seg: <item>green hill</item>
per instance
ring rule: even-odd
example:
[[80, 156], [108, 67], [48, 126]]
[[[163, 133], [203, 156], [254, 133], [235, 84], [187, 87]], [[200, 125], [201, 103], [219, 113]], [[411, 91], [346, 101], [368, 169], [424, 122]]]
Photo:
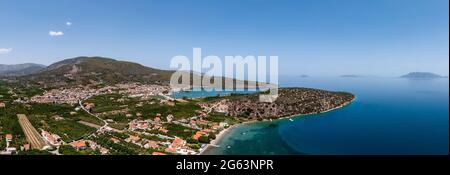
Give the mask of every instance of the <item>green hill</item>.
[[147, 67], [136, 63], [122, 61], [118, 61], [113, 59], [100, 57], [77, 57], [75, 58], [63, 60], [52, 64], [42, 71], [35, 74], [27, 75], [19, 78], [19, 81], [25, 82], [29, 84], [36, 84], [48, 87], [54, 87], [75, 85], [98, 84], [113, 84], [131, 82], [151, 83], [158, 84], [166, 84], [170, 78], [172, 71], [161, 70]]

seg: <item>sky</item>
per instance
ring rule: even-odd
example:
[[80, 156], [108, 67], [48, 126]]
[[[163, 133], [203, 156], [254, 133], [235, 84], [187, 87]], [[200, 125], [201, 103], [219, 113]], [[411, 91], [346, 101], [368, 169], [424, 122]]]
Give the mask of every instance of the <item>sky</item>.
[[448, 76], [449, 72], [449, 0], [259, 0], [134, 0], [130, 1], [114, 0], [0, 0], [0, 64], [13, 64], [30, 62], [48, 65], [60, 60], [80, 56], [100, 56], [136, 62], [146, 66], [165, 69], [169, 68], [171, 58], [177, 55], [192, 57], [193, 48], [201, 48], [203, 56], [216, 55], [220, 57], [236, 55], [279, 56], [279, 75], [337, 76], [347, 74], [385, 76], [397, 76], [416, 71], [426, 71]]

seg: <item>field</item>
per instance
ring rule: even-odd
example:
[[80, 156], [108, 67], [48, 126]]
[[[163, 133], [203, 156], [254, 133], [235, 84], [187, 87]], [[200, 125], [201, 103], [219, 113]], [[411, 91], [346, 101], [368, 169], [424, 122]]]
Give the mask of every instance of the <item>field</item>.
[[18, 120], [26, 136], [27, 140], [31, 145], [31, 148], [36, 149], [41, 149], [46, 145], [45, 142], [37, 130], [32, 126], [30, 122], [24, 114], [17, 114]]

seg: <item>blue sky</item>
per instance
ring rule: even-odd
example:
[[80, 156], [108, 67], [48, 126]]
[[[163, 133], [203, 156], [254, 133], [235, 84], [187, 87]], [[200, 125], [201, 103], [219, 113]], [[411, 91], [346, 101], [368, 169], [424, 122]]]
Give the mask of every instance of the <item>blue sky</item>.
[[[279, 74], [292, 75], [330, 76], [346, 74], [354, 74], [388, 76], [396, 76], [413, 71], [429, 71], [448, 76], [449, 68], [449, 0], [280, 0], [194, 0], [190, 1], [182, 0], [134, 0], [130, 1], [114, 0], [0, 0], [0, 64], [11, 64], [28, 62], [41, 63], [47, 65], [59, 60], [79, 56], [102, 56], [137, 62], [147, 66], [168, 69], [172, 56], [181, 55], [192, 56], [192, 47], [201, 47], [204, 55], [212, 54], [220, 56], [231, 55], [279, 55]], [[55, 34], [64, 34], [59, 36], [48, 35], [51, 30]], [[72, 22], [70, 26], [65, 22]]]

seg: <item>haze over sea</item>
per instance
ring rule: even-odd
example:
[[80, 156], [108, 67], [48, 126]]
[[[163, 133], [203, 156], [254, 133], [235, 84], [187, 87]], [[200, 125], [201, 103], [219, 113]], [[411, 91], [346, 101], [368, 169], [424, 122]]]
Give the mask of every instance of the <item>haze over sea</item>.
[[307, 87], [338, 91], [346, 91], [355, 94], [357, 98], [353, 103], [343, 108], [322, 114], [296, 117], [292, 121], [285, 119], [263, 122], [242, 125], [229, 131], [218, 143], [220, 147], [211, 147], [204, 154], [312, 154], [317, 155], [326, 154], [371, 154], [375, 155], [382, 154], [448, 154], [449, 141], [448, 136], [449, 129], [448, 125], [449, 113], [449, 78], [429, 79], [377, 78], [372, 77], [346, 78], [291, 77], [285, 76], [280, 78], [280, 86], [285, 87]]

